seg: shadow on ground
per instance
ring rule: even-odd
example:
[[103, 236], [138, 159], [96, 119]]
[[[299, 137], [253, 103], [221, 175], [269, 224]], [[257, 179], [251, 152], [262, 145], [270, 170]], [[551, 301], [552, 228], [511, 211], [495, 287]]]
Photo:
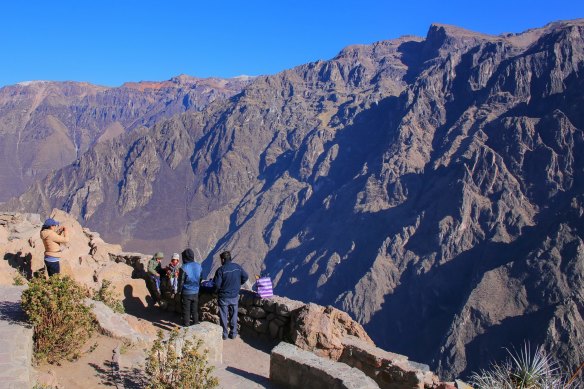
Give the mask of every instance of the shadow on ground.
[[4, 321], [10, 324], [18, 324], [20, 325], [27, 324], [26, 316], [21, 308], [20, 303], [14, 302], [0, 301], [0, 321]]
[[124, 298], [122, 302], [126, 313], [141, 319], [151, 322], [154, 326], [163, 330], [171, 330], [181, 325], [182, 322], [179, 314], [175, 312], [171, 312], [163, 310], [154, 304], [154, 299], [150, 296], [146, 296], [147, 306], [145, 306], [141, 299], [133, 294], [134, 293], [132, 285], [126, 285], [124, 288]]
[[105, 386], [120, 387], [128, 389], [137, 389], [144, 388], [147, 382], [143, 371], [138, 368], [130, 368], [132, 369], [124, 368], [118, 370], [117, 366], [118, 365], [111, 361], [106, 361], [103, 367], [94, 363], [89, 364], [96, 372], [96, 376], [100, 379], [100, 383]]

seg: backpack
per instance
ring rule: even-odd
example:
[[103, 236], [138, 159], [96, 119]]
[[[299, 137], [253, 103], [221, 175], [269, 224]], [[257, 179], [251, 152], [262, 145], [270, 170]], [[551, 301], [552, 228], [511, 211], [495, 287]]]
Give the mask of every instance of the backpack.
[[256, 287], [258, 295], [262, 298], [269, 298], [273, 296], [273, 291], [271, 278], [269, 277], [261, 277], [256, 280]]

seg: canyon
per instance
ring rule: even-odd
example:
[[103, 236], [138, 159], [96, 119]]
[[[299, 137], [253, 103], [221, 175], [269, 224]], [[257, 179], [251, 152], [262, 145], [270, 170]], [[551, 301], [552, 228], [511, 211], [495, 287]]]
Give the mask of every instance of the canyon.
[[[54, 208], [66, 210], [109, 242], [123, 245], [125, 250], [147, 252], [192, 247], [208, 273], [217, 266], [218, 253], [228, 248], [249, 273], [271, 275], [277, 295], [341, 308], [362, 324], [377, 345], [428, 364], [443, 378], [464, 376], [506, 356], [504, 348], [521, 347], [525, 341], [542, 345], [560, 359], [566, 368], [575, 369], [584, 359], [584, 224], [583, 150], [584, 20], [557, 22], [521, 33], [491, 36], [446, 25], [432, 24], [425, 38], [412, 36], [344, 48], [334, 59], [302, 65], [274, 75], [256, 77], [214, 101], [205, 100], [197, 109], [169, 108], [140, 113], [123, 130], [83, 143], [83, 153], [68, 151], [72, 163], [31, 182], [27, 190], [2, 204], [3, 209], [47, 214]], [[107, 134], [105, 121], [94, 134]]]

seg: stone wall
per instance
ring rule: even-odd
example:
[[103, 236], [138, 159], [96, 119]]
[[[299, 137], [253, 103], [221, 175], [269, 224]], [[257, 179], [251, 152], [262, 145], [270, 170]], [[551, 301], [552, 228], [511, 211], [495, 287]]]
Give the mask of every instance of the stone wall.
[[[262, 339], [271, 341], [276, 340], [291, 340], [291, 323], [292, 313], [304, 306], [304, 303], [283, 297], [277, 296], [267, 299], [260, 298], [255, 292], [247, 290], [241, 290], [240, 294], [238, 314], [239, 316], [239, 332], [245, 334], [254, 336]], [[199, 310], [200, 320], [213, 322], [219, 325], [219, 315], [216, 295], [202, 292], [199, 296]], [[175, 300], [174, 305], [175, 310], [179, 308], [179, 304]]]
[[374, 379], [381, 389], [420, 389], [437, 387], [440, 383], [438, 377], [430, 371], [429, 366], [420, 363], [409, 361], [407, 357], [399, 354], [391, 353], [374, 346], [355, 337], [349, 336], [342, 339], [343, 347], [343, 351], [339, 359], [339, 361], [363, 371], [366, 375]]
[[366, 389], [372, 389], [380, 387], [375, 382], [361, 371], [345, 364], [321, 357], [286, 342], [282, 342], [272, 350], [270, 360], [270, 381], [285, 388], [303, 388]]

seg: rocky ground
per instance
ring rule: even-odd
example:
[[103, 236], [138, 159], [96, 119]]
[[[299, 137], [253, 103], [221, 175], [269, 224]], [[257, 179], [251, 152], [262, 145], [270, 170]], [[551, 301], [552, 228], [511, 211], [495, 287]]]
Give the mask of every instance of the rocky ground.
[[[90, 302], [101, 326], [101, 331], [86, 343], [77, 361], [63, 361], [58, 365], [42, 364], [36, 367], [38, 382], [52, 387], [65, 388], [98, 388], [110, 386], [114, 387], [139, 388], [144, 386], [144, 365], [147, 351], [158, 330], [168, 331], [181, 326], [179, 313], [164, 310], [152, 305], [144, 280], [132, 278], [133, 268], [125, 263], [112, 261], [109, 254], [122, 254], [119, 245], [109, 245], [101, 240], [97, 234], [83, 228], [67, 214], [57, 211], [52, 215], [69, 228], [72, 239], [66, 250], [66, 258], [62, 263], [62, 271], [89, 288], [96, 289], [104, 279], [111, 281], [118, 298], [122, 301], [126, 314], [114, 314], [100, 303]], [[12, 285], [17, 280], [24, 281], [27, 275], [39, 272], [42, 268], [42, 243], [38, 237], [41, 221], [37, 214], [0, 214], [0, 269], [0, 285]], [[240, 388], [271, 387], [269, 381], [269, 352], [273, 344], [253, 339], [224, 341], [223, 362], [215, 364], [215, 373], [223, 388]], [[119, 362], [119, 374], [114, 373], [114, 359]], [[136, 344], [128, 344], [128, 340], [134, 340]], [[131, 258], [136, 254], [130, 254], [125, 256]]]
[[[38, 377], [38, 382], [47, 385], [64, 389], [74, 389], [81, 388], [88, 389], [108, 387], [131, 388], [143, 388], [146, 382], [144, 374], [144, 368], [147, 348], [136, 346], [125, 347], [120, 340], [102, 335], [98, 335], [90, 340], [86, 346], [87, 351], [93, 344], [98, 346], [91, 352], [87, 352], [78, 360], [74, 362], [63, 361], [59, 366], [44, 364], [37, 367]], [[269, 353], [271, 344], [251, 339], [243, 340], [240, 338], [233, 340], [224, 341], [223, 357], [223, 364], [214, 364], [215, 368], [214, 374], [219, 380], [221, 388], [276, 388], [269, 381]], [[121, 349], [119, 357], [119, 373], [115, 372], [113, 363], [116, 348]]]

